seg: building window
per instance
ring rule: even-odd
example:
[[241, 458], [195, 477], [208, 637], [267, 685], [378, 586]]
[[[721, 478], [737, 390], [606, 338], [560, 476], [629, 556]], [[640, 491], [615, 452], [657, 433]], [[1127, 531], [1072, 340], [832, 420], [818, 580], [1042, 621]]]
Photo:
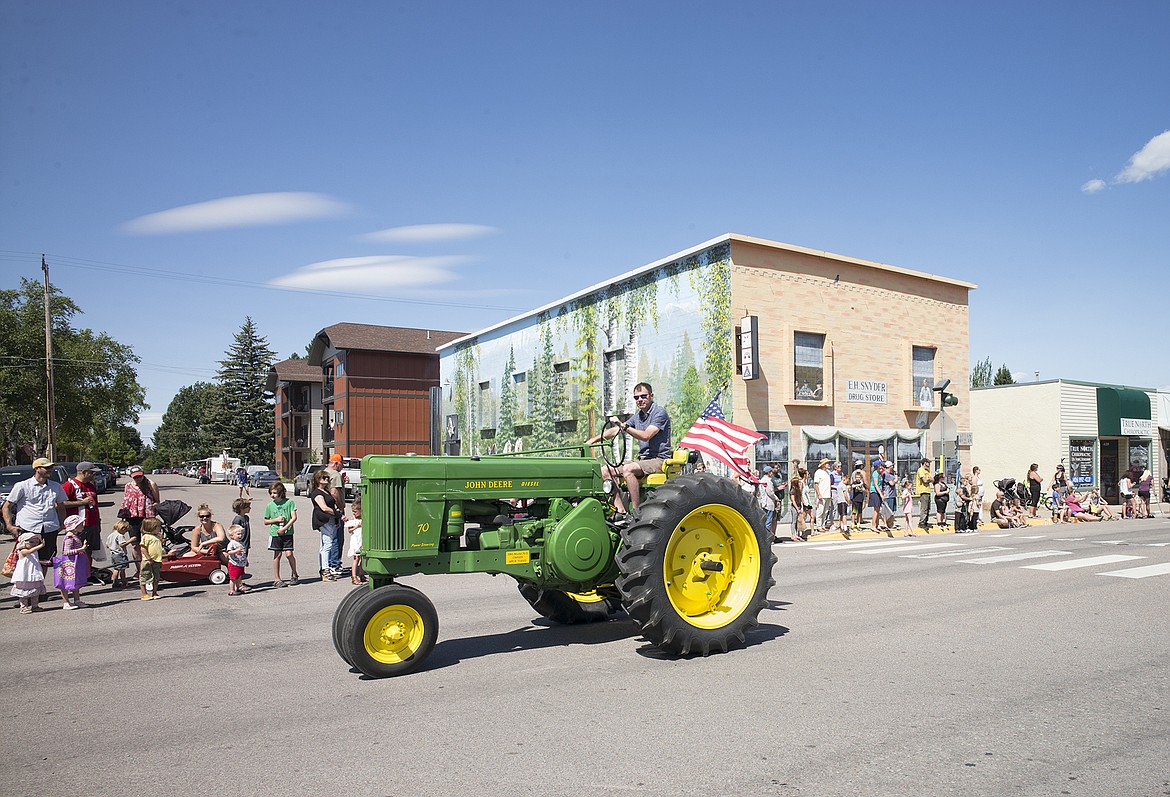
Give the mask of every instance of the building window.
[[570, 363], [566, 361], [553, 364], [553, 371], [555, 398], [555, 406], [559, 408], [557, 421], [564, 421], [572, 418], [572, 405], [576, 400], [576, 396], [571, 394]]
[[623, 411], [625, 404], [625, 352], [623, 348], [604, 353], [603, 407], [606, 414], [617, 413]]
[[481, 429], [494, 429], [495, 424], [494, 417], [492, 410], [492, 404], [491, 385], [490, 381], [486, 381], [479, 383], [478, 402], [478, 413]]
[[523, 417], [530, 417], [532, 413], [530, 399], [527, 388], [526, 372], [513, 373], [513, 391], [515, 407], [523, 413]]
[[935, 349], [927, 347], [912, 346], [912, 387], [915, 406], [925, 409], [932, 409], [934, 405], [935, 367]]
[[794, 399], [806, 401], [820, 401], [824, 399], [824, 371], [823, 354], [825, 335], [812, 333], [796, 332], [794, 340]]

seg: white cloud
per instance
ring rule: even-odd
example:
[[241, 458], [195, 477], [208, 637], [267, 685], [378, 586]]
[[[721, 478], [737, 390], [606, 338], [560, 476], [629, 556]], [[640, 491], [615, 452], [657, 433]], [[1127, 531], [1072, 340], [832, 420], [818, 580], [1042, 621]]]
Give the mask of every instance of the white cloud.
[[1145, 146], [1131, 157], [1127, 165], [1115, 178], [1115, 183], [1131, 183], [1144, 181], [1170, 170], [1170, 129], [1150, 139]]
[[348, 212], [348, 206], [325, 195], [305, 192], [273, 192], [227, 197], [179, 207], [142, 216], [125, 223], [121, 228], [126, 233], [143, 235], [201, 231], [205, 230], [283, 224], [319, 218], [337, 216]]
[[360, 238], [370, 241], [400, 243], [431, 243], [478, 237], [498, 232], [497, 228], [489, 226], [472, 224], [444, 223], [403, 226], [385, 229], [365, 234]]
[[1106, 188], [1108, 183], [1100, 179], [1093, 179], [1088, 181], [1081, 186], [1081, 191], [1090, 194], [1098, 192]]
[[444, 256], [420, 257], [393, 255], [381, 255], [337, 259], [310, 264], [298, 269], [290, 274], [270, 280], [269, 285], [307, 290], [337, 291], [351, 293], [358, 292], [384, 295], [396, 291], [421, 289], [452, 282], [461, 278], [451, 269], [472, 259], [464, 256]]

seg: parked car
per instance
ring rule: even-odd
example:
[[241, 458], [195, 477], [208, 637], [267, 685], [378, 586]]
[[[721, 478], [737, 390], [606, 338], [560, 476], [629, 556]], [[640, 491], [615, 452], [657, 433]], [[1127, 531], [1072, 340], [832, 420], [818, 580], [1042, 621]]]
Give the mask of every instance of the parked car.
[[117, 486], [119, 475], [118, 470], [107, 463], [95, 462], [95, 466], [105, 474], [106, 478], [106, 484], [110, 490]]
[[273, 484], [281, 481], [280, 477], [275, 471], [269, 470], [253, 472], [250, 477], [251, 487], [266, 488]]
[[[0, 466], [0, 502], [6, 501], [8, 496], [15, 484], [33, 477], [34, 471], [31, 465]], [[50, 469], [49, 480], [62, 484], [68, 480], [69, 476], [65, 468], [60, 465], [55, 465]]]
[[294, 495], [298, 496], [303, 493], [307, 493], [311, 488], [311, 479], [313, 474], [325, 466], [322, 464], [305, 464], [294, 479]]

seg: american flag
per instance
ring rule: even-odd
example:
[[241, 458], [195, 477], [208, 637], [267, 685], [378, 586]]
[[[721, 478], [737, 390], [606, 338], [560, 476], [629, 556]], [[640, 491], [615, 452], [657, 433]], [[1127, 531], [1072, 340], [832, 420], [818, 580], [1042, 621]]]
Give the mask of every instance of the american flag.
[[748, 468], [747, 449], [766, 436], [754, 431], [728, 422], [725, 417], [719, 403], [718, 393], [702, 412], [695, 423], [678, 444], [683, 447], [702, 452], [726, 464], [739, 475], [753, 482], [758, 482]]

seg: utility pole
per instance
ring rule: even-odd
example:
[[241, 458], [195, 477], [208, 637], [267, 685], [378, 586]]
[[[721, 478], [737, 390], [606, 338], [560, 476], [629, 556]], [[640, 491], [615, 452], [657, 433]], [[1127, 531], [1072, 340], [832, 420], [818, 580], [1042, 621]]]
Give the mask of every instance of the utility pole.
[[46, 412], [47, 428], [47, 444], [46, 455], [51, 461], [55, 461], [55, 445], [54, 441], [55, 427], [54, 394], [54, 387], [52, 357], [52, 334], [50, 305], [49, 276], [48, 267], [43, 253], [41, 268], [44, 275], [45, 352], [47, 399], [47, 408]]

